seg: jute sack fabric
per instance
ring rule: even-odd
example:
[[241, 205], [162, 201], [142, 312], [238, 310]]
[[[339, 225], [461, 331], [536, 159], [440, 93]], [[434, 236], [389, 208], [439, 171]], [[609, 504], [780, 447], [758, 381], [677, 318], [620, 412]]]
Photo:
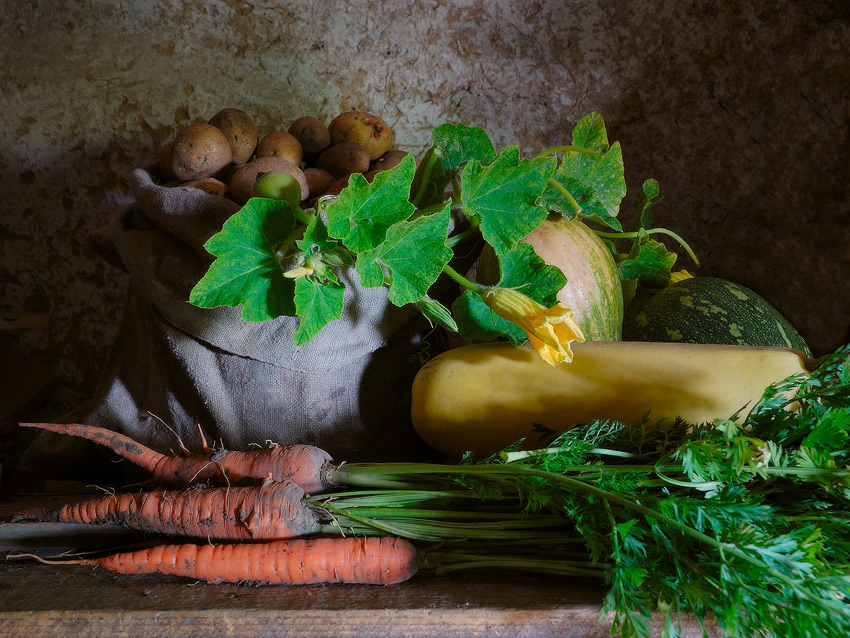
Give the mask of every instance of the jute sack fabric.
[[[159, 451], [179, 451], [180, 441], [195, 452], [201, 448], [199, 425], [208, 442], [231, 449], [245, 449], [265, 442], [314, 444], [326, 449], [338, 462], [416, 459], [429, 454], [410, 426], [409, 395], [413, 378], [430, 346], [423, 338], [428, 328], [414, 307], [397, 308], [388, 302], [385, 288], [359, 288], [353, 267], [341, 273], [346, 287], [344, 316], [328, 325], [309, 343], [296, 347], [291, 340], [299, 319], [285, 316], [269, 322], [253, 323], [241, 320], [239, 308], [200, 309], [188, 303], [190, 291], [214, 260], [202, 246], [239, 207], [234, 202], [188, 187], [162, 187], [148, 170], [138, 169], [131, 176], [135, 204], [117, 214], [106, 227], [90, 236], [89, 245], [108, 262], [129, 273], [130, 284], [123, 318], [97, 388], [89, 400], [60, 419], [105, 427], [124, 433]], [[42, 433], [24, 454], [25, 465], [48, 468], [56, 475], [79, 473], [100, 452], [68, 437]]]

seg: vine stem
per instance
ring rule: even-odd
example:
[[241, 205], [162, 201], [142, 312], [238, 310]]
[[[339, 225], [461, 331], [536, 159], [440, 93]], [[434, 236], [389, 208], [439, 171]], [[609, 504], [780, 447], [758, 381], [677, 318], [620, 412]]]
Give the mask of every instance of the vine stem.
[[293, 209], [293, 213], [297, 220], [307, 226], [312, 222], [314, 217], [309, 213], [304, 210], [299, 206], [295, 206]]
[[548, 178], [547, 183], [557, 190], [568, 202], [572, 206], [576, 213], [581, 213], [583, 209], [567, 189], [553, 178]]
[[450, 266], [447, 263], [443, 268], [443, 272], [467, 289], [476, 293], [481, 293], [483, 288], [479, 285], [463, 276]]
[[412, 200], [412, 202], [418, 209], [418, 205], [425, 193], [428, 184], [430, 183], [431, 175], [436, 164], [439, 160], [438, 156], [432, 152], [429, 157], [425, 166], [421, 183], [418, 191]]
[[478, 225], [474, 224], [455, 235], [448, 237], [446, 241], [446, 245], [451, 248], [453, 248], [463, 242], [476, 235], [480, 232]]
[[[688, 254], [695, 264], [699, 266], [699, 261], [691, 248], [684, 239], [674, 232], [665, 228], [644, 229], [647, 234], [663, 234], [669, 236], [679, 243]], [[611, 239], [635, 239], [638, 235], [638, 231], [624, 232], [609, 232], [598, 230], [594, 232], [601, 237]]]
[[597, 156], [602, 155], [602, 153], [594, 150], [572, 145], [561, 145], [546, 149], [536, 155], [537, 158], [546, 156], [561, 152], [575, 152]]

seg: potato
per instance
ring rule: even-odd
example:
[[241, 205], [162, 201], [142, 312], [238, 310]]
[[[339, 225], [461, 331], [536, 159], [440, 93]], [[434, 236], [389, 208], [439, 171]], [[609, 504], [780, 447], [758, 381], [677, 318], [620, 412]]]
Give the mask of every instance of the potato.
[[333, 175], [326, 171], [315, 167], [308, 167], [303, 170], [309, 186], [309, 198], [311, 199], [320, 196], [326, 192], [334, 180]]
[[370, 169], [369, 151], [359, 144], [351, 142], [344, 142], [331, 146], [320, 155], [316, 162], [316, 167], [326, 171], [338, 178], [355, 173], [364, 173]]
[[372, 163], [370, 169], [370, 171], [378, 172], [390, 169], [399, 164], [409, 153], [408, 151], [396, 150], [390, 150]]
[[297, 138], [288, 132], [280, 130], [276, 130], [269, 133], [262, 138], [257, 145], [256, 152], [257, 157], [279, 157], [287, 160], [299, 166], [302, 160], [303, 152], [301, 145]]
[[175, 138], [171, 155], [171, 168], [174, 175], [179, 181], [186, 181], [216, 176], [222, 173], [231, 163], [232, 152], [227, 139], [222, 131], [209, 124], [195, 124], [187, 127], [178, 132]]
[[348, 142], [357, 143], [368, 150], [370, 161], [376, 160], [392, 148], [392, 131], [384, 120], [376, 116], [357, 111], [350, 111], [336, 116], [328, 126], [332, 145]]
[[340, 178], [334, 180], [334, 181], [328, 188], [324, 194], [327, 195], [338, 195], [349, 183], [350, 175], [347, 175]]
[[240, 164], [232, 164], [217, 178], [229, 187], [233, 177], [236, 173], [244, 164], [244, 163]]
[[176, 180], [176, 178], [173, 173], [171, 164], [172, 160], [171, 160], [174, 141], [170, 140], [160, 151], [158, 162], [161, 179], [166, 182]]
[[211, 195], [222, 197], [227, 197], [229, 194], [229, 188], [225, 183], [215, 178], [211, 177], [197, 180], [190, 180], [179, 185], [194, 188], [201, 190]]
[[297, 119], [289, 127], [288, 132], [299, 140], [302, 148], [304, 161], [313, 162], [321, 153], [331, 145], [329, 129], [320, 119], [310, 116], [305, 116]]
[[258, 129], [253, 120], [246, 112], [235, 108], [224, 108], [210, 119], [208, 123], [222, 131], [227, 139], [231, 150], [231, 162], [235, 164], [241, 164], [246, 162], [251, 158], [258, 143]]
[[301, 187], [301, 202], [309, 196], [309, 186], [303, 171], [295, 164], [284, 158], [271, 156], [253, 158], [237, 170], [231, 179], [230, 188], [232, 199], [242, 205], [252, 197], [254, 184], [259, 177], [271, 171], [282, 171], [290, 174], [297, 179]]

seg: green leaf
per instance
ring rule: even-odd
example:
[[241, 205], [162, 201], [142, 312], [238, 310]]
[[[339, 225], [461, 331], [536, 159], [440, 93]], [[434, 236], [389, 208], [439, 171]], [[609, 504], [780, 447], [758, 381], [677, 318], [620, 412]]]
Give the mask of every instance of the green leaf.
[[479, 127], [470, 127], [462, 123], [454, 124], [447, 123], [442, 125], [433, 131], [434, 149], [442, 164], [443, 169], [447, 172], [455, 171], [472, 159], [476, 160], [483, 164], [489, 164], [497, 157], [493, 144], [484, 130]]
[[293, 336], [293, 342], [297, 345], [301, 345], [310, 341], [328, 323], [341, 317], [343, 309], [344, 285], [338, 282], [321, 283], [311, 277], [299, 277], [295, 282], [295, 305], [300, 318], [300, 323]]
[[642, 229], [648, 229], [654, 227], [654, 213], [653, 209], [656, 204], [661, 201], [660, 188], [656, 179], [648, 179], [644, 181], [641, 190], [638, 211], [633, 223], [634, 230]]
[[384, 239], [388, 228], [397, 222], [408, 218], [416, 209], [409, 200], [411, 184], [415, 173], [415, 161], [412, 154], [408, 154], [397, 166], [377, 174], [371, 184], [360, 174], [352, 174], [348, 185], [340, 194], [338, 199], [327, 208], [328, 231], [331, 236], [342, 240], [346, 247], [355, 252], [360, 252], [371, 249], [381, 243]]
[[[499, 257], [500, 275], [498, 286], [506, 288], [515, 288], [548, 308], [557, 302], [557, 292], [568, 282], [559, 268], [547, 264], [535, 253], [531, 244], [519, 243], [515, 249]], [[465, 338], [491, 340], [501, 337], [506, 337], [515, 345], [520, 345], [527, 340], [524, 331], [515, 324], [496, 315], [486, 305], [479, 294], [471, 291], [466, 291], [453, 303], [452, 310], [461, 333]]]
[[312, 254], [328, 252], [336, 248], [338, 244], [337, 241], [330, 239], [327, 227], [320, 216], [316, 215], [305, 229], [302, 239], [296, 242], [296, 246], [303, 252], [308, 254]]
[[571, 195], [572, 201], [565, 197], [556, 186], [549, 185], [540, 203], [551, 210], [556, 211], [571, 219], [577, 217], [597, 222], [619, 231], [623, 228], [617, 218], [620, 204], [626, 193], [623, 160], [620, 145], [616, 142], [609, 147], [607, 135], [601, 115], [593, 112], [580, 121], [573, 130], [572, 146], [587, 150], [566, 150], [552, 178]]
[[573, 129], [572, 144], [601, 154], [606, 152], [611, 148], [609, 144], [606, 128], [602, 116], [596, 112], [592, 112], [581, 119]]
[[360, 253], [357, 259], [357, 270], [361, 277], [362, 284], [367, 287], [380, 285], [383, 280], [382, 266], [386, 268], [391, 280], [388, 297], [397, 307], [422, 300], [431, 286], [437, 279], [453, 254], [446, 241], [450, 219], [450, 204], [446, 204], [440, 212], [418, 218], [412, 221], [401, 221], [389, 228], [385, 241], [374, 249]]
[[293, 282], [284, 278], [276, 255], [276, 247], [287, 239], [294, 229], [295, 219], [291, 206], [287, 202], [261, 198], [252, 198], [236, 213], [227, 220], [220, 231], [209, 239], [203, 247], [216, 258], [204, 276], [192, 289], [188, 300], [195, 306], [206, 308], [242, 305], [242, 318], [247, 321], [257, 322], [295, 314], [293, 299]]
[[669, 283], [672, 268], [677, 259], [676, 254], [667, 250], [663, 243], [650, 239], [646, 231], [641, 228], [627, 258], [618, 264], [621, 277], [625, 281], [636, 280], [643, 286], [647, 288], [663, 288]]
[[475, 159], [470, 160], [461, 175], [461, 185], [463, 202], [467, 216], [476, 216], [480, 221], [479, 225], [484, 238], [500, 255], [513, 249], [519, 241], [536, 228], [547, 218], [548, 210], [536, 203], [555, 167], [556, 160], [552, 157], [521, 159], [518, 147], [508, 147], [501, 152], [492, 164], [486, 165]]

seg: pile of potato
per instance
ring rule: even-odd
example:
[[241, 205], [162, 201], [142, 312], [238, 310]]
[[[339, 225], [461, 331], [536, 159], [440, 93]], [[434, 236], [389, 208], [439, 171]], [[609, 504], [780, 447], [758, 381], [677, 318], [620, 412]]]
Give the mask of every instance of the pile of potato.
[[244, 204], [252, 195], [255, 182], [265, 174], [274, 171], [286, 172], [293, 176], [301, 186], [302, 202], [314, 201], [322, 195], [339, 193], [347, 184], [351, 174], [361, 173], [370, 181], [374, 174], [397, 165], [407, 153], [393, 149], [392, 130], [382, 118], [364, 112], [350, 111], [337, 116], [327, 125], [319, 118], [308, 116], [298, 118], [285, 130], [274, 130], [261, 137], [254, 121], [246, 112], [235, 108], [224, 108], [205, 123], [184, 127], [161, 151], [158, 163], [162, 179], [169, 186], [188, 186]]

